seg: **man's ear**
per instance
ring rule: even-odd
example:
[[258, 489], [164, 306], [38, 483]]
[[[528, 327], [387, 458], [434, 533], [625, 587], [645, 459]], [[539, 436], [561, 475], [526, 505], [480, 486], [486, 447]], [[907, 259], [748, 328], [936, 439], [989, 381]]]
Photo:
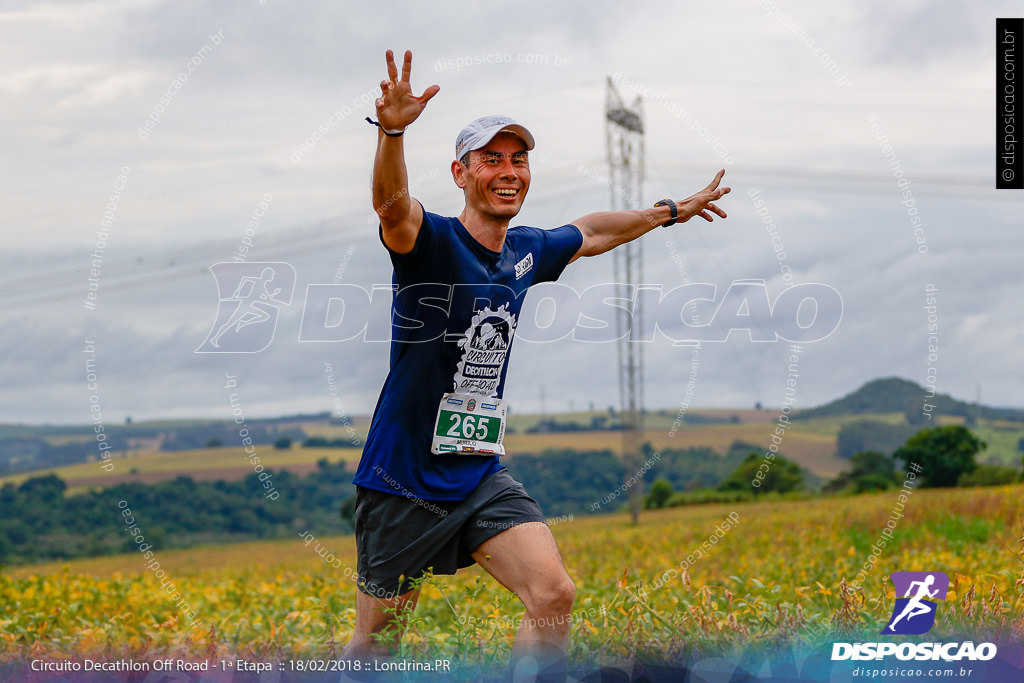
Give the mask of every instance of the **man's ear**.
[[466, 184], [465, 173], [466, 173], [466, 169], [460, 161], [456, 160], [451, 163], [451, 170], [454, 181], [459, 188], [464, 189]]

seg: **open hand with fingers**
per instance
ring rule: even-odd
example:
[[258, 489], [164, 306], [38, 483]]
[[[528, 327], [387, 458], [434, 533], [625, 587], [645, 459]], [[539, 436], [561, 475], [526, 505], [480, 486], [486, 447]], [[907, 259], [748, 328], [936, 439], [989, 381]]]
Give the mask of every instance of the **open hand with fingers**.
[[399, 78], [393, 52], [387, 49], [386, 56], [388, 79], [381, 81], [382, 94], [375, 102], [377, 115], [380, 126], [386, 130], [403, 130], [418, 118], [428, 102], [440, 89], [438, 85], [431, 85], [419, 96], [413, 95], [410, 83], [412, 56], [411, 50], [405, 52], [401, 78]]
[[682, 223], [694, 216], [700, 216], [709, 222], [713, 221], [712, 212], [722, 218], [726, 218], [727, 214], [720, 208], [713, 203], [732, 190], [728, 187], [718, 187], [725, 173], [724, 169], [718, 172], [713, 180], [708, 186], [686, 199], [677, 202], [678, 217], [677, 222]]

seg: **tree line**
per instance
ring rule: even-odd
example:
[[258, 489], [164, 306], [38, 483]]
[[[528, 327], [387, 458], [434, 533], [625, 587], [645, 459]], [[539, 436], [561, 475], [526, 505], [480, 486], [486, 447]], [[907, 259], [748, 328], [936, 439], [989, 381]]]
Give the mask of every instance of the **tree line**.
[[66, 496], [66, 483], [55, 475], [32, 478], [18, 485], [6, 484], [0, 490], [0, 566], [114, 554], [134, 550], [135, 544], [126, 532], [118, 503], [125, 500], [147, 540], [156, 550], [191, 547], [197, 545], [295, 536], [299, 531], [314, 530], [317, 535], [351, 533], [351, 514], [347, 519], [338, 513], [342, 503], [355, 494], [350, 475], [342, 463], [331, 464], [322, 458], [316, 470], [303, 478], [286, 471], [272, 471], [273, 483], [280, 496], [272, 501], [264, 497], [265, 489], [256, 472], [238, 481], [196, 481], [186, 476], [154, 484], [122, 483], [100, 490]]
[[[921, 467], [915, 478], [919, 487], [985, 486], [1002, 485], [1024, 480], [1024, 472], [1008, 466], [978, 464], [977, 455], [987, 448], [987, 444], [965, 427], [958, 425], [924, 428], [913, 434], [889, 455], [871, 449], [849, 454], [851, 468], [825, 484], [821, 490], [827, 494], [854, 494], [898, 488], [902, 485], [913, 463]], [[795, 463], [781, 456], [775, 456], [769, 460], [762, 453], [752, 452], [717, 486], [690, 492], [677, 492], [668, 480], [656, 478], [644, 500], [647, 509], [715, 502], [740, 502], [768, 494], [780, 496], [805, 496], [811, 494], [804, 471]], [[860, 427], [845, 443], [892, 443], [896, 430], [882, 430], [871, 440], [863, 438]]]
[[[196, 481], [186, 476], [155, 484], [125, 483], [68, 497], [66, 483], [54, 475], [32, 478], [19, 485], [7, 484], [0, 488], [0, 566], [115, 554], [136, 548], [123, 525], [118, 503], [125, 500], [146, 539], [157, 550], [273, 538], [291, 538], [301, 531], [311, 531], [318, 536], [352, 533], [355, 488], [351, 483], [352, 473], [341, 463], [331, 464], [324, 458], [310, 475], [298, 476], [286, 471], [272, 471], [273, 484], [280, 496], [272, 501], [264, 497], [265, 488], [254, 473], [239, 481]], [[504, 459], [514, 477], [523, 482], [547, 515], [584, 514], [592, 504], [619, 487], [627, 475], [623, 463], [610, 451], [578, 451], [563, 450], [534, 455], [517, 455]], [[708, 485], [727, 475], [750, 446], [737, 445], [723, 456], [705, 448], [661, 452], [645, 479], [661, 476], [681, 488]], [[653, 458], [649, 445], [644, 453]]]
[[[155, 484], [126, 483], [67, 497], [65, 481], [54, 475], [32, 478], [19, 485], [6, 484], [0, 490], [0, 565], [21, 564], [129, 552], [136, 547], [123, 525], [119, 502], [125, 501], [147, 541], [157, 550], [270, 538], [290, 538], [305, 530], [318, 536], [351, 533], [355, 491], [344, 465], [321, 459], [312, 473], [302, 477], [283, 470], [271, 472], [279, 497], [271, 501], [263, 495], [265, 489], [255, 472], [238, 481], [195, 481], [186, 476]], [[646, 508], [714, 502], [738, 502], [764, 496], [809, 496], [819, 485], [808, 472], [779, 454], [768, 460], [758, 447], [736, 442], [724, 453], [701, 447], [656, 451], [648, 444], [643, 445], [644, 472], [636, 477], [612, 451], [550, 450], [538, 455], [513, 455], [504, 460], [513, 476], [523, 483], [548, 516], [618, 511], [628, 499], [625, 482], [633, 481], [645, 491]], [[823, 486], [825, 493], [857, 493], [899, 487], [911, 462], [920, 465], [919, 485], [935, 487], [1005, 484], [1022, 477], [1016, 468], [977, 464], [976, 456], [987, 446], [962, 425], [927, 428], [914, 434], [890, 456], [868, 450], [851, 456], [851, 468]]]

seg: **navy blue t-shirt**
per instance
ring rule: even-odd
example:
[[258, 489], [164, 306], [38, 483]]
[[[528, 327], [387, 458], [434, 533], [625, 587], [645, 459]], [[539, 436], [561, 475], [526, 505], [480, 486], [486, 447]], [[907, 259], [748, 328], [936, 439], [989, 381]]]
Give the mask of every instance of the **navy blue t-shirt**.
[[[502, 397], [511, 344], [527, 288], [536, 283], [556, 280], [582, 243], [582, 233], [572, 224], [549, 230], [520, 226], [509, 228], [501, 253], [486, 248], [471, 236], [459, 220], [425, 212], [413, 250], [403, 255], [388, 249], [394, 268], [390, 368], [375, 409], [364, 450], [352, 483], [384, 492], [441, 501], [462, 501], [486, 477], [504, 467], [497, 456], [460, 453], [432, 454], [431, 443], [439, 402], [445, 392], [473, 393], [485, 397]], [[481, 354], [475, 350], [499, 351]]]

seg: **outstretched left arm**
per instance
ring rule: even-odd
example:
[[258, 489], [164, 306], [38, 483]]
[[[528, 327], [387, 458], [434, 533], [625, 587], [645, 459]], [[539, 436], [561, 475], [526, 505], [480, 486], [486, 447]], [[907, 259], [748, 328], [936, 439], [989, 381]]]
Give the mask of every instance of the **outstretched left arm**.
[[[583, 243], [570, 262], [582, 256], [593, 256], [604, 253], [635, 239], [670, 220], [670, 208], [664, 205], [651, 208], [636, 210], [598, 212], [581, 217], [572, 223], [582, 231]], [[698, 215], [711, 223], [713, 214], [725, 219], [728, 215], [713, 203], [731, 191], [730, 187], [718, 187], [725, 173], [723, 168], [707, 187], [686, 199], [676, 202], [678, 224]]]

